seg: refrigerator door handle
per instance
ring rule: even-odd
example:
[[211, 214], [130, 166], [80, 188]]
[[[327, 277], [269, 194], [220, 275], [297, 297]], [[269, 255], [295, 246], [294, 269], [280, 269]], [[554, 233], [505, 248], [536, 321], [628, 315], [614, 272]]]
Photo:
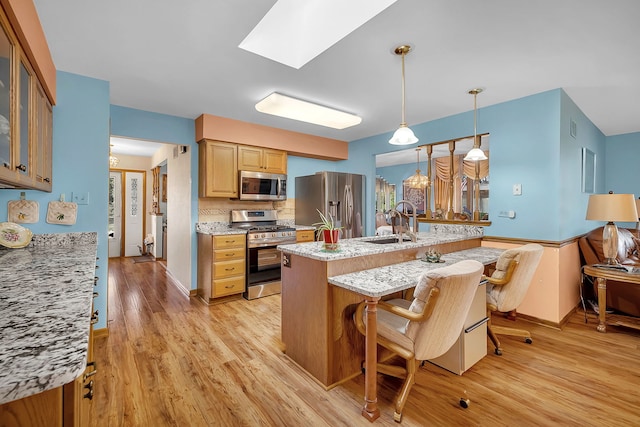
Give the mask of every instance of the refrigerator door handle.
[[353, 222], [353, 196], [352, 191], [350, 185], [345, 185], [344, 198], [346, 206], [345, 207], [345, 220], [347, 228], [351, 229]]

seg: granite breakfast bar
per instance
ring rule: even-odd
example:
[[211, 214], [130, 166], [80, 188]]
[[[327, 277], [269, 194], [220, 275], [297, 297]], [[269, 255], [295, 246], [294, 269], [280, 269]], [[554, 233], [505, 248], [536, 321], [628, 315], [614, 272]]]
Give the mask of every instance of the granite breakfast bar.
[[[421, 259], [400, 264], [381, 267], [328, 278], [330, 284], [344, 288], [357, 293], [363, 297], [365, 302], [366, 320], [365, 353], [364, 357], [365, 379], [365, 404], [362, 411], [363, 416], [372, 421], [379, 417], [379, 411], [377, 407], [377, 400], [376, 367], [378, 358], [377, 347], [377, 303], [382, 297], [415, 287], [424, 272], [466, 260], [475, 260], [487, 266], [496, 262], [503, 250], [490, 248], [479, 247], [449, 253], [445, 255], [441, 263], [429, 263]], [[482, 281], [474, 300], [480, 304], [480, 309], [484, 310], [486, 289]], [[474, 333], [483, 343], [486, 338], [486, 329], [477, 329]], [[476, 360], [486, 355], [486, 344], [480, 344], [482, 351], [476, 350]], [[485, 317], [483, 321], [478, 319], [477, 325], [487, 322]], [[445, 362], [453, 356], [443, 355]], [[437, 365], [443, 362], [433, 360]]]
[[21, 408], [23, 414], [30, 409], [30, 423], [36, 423], [36, 417], [42, 417], [43, 425], [59, 425], [62, 421], [63, 386], [73, 383], [87, 368], [87, 353], [89, 348], [91, 311], [93, 295], [97, 247], [97, 233], [74, 233], [45, 239], [41, 236], [34, 236], [34, 240], [29, 247], [18, 249], [0, 249], [0, 414], [15, 416], [16, 405]]

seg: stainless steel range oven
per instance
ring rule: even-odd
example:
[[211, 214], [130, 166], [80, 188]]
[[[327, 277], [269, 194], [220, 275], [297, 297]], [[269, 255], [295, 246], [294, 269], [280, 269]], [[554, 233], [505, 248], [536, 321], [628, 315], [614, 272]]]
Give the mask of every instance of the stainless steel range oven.
[[296, 239], [295, 227], [277, 225], [277, 210], [233, 210], [231, 214], [231, 227], [246, 230], [247, 234], [246, 263], [246, 290], [242, 295], [249, 300], [265, 296], [281, 293], [281, 273], [280, 252], [275, 248], [280, 244], [295, 243]]

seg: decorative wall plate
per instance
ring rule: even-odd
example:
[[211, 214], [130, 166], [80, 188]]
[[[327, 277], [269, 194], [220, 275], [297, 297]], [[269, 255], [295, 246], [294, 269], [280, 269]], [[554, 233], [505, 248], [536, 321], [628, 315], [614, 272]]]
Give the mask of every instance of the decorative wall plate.
[[30, 230], [18, 224], [11, 222], [0, 223], [0, 245], [11, 248], [21, 248], [27, 246], [30, 242], [33, 235]]
[[16, 223], [37, 223], [39, 219], [39, 205], [37, 201], [29, 200], [13, 200], [8, 202], [8, 221]]
[[48, 206], [46, 222], [52, 224], [71, 225], [75, 224], [77, 215], [77, 204], [72, 202], [50, 201]]

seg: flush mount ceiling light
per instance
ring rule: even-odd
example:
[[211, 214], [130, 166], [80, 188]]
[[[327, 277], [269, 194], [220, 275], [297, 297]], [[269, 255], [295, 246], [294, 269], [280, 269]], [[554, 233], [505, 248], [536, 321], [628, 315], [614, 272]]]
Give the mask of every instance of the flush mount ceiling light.
[[296, 69], [300, 68], [343, 38], [358, 28], [392, 4], [397, 0], [290, 0], [278, 0], [269, 11], [240, 44], [240, 48]]
[[403, 45], [396, 48], [393, 52], [397, 55], [401, 55], [402, 61], [402, 121], [399, 128], [395, 132], [391, 139], [389, 141], [390, 144], [395, 145], [409, 145], [418, 142], [418, 138], [414, 134], [412, 130], [407, 126], [405, 119], [405, 69], [404, 58], [411, 50], [411, 46], [407, 45]]
[[256, 110], [265, 113], [300, 121], [319, 125], [336, 129], [344, 129], [361, 123], [362, 118], [356, 115], [294, 98], [274, 92], [259, 102], [255, 106]]
[[414, 188], [423, 189], [427, 187], [429, 183], [429, 180], [427, 176], [421, 174], [419, 166], [419, 155], [422, 148], [416, 148], [417, 156], [416, 169], [416, 173], [407, 179], [405, 182], [410, 188]]
[[487, 158], [483, 151], [480, 148], [481, 141], [477, 137], [477, 95], [484, 90], [481, 88], [476, 88], [469, 91], [468, 93], [474, 95], [474, 138], [473, 147], [467, 154], [464, 159], [468, 161], [474, 161], [487, 160]]

